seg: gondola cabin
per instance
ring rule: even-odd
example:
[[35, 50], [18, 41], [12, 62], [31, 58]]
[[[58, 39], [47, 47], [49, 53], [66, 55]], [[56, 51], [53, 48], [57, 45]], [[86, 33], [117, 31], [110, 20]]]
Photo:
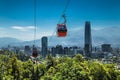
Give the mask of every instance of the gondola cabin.
[[36, 47], [33, 47], [32, 55], [35, 59], [38, 55], [38, 52]]
[[60, 37], [65, 37], [67, 34], [67, 29], [66, 24], [57, 24], [57, 36]]

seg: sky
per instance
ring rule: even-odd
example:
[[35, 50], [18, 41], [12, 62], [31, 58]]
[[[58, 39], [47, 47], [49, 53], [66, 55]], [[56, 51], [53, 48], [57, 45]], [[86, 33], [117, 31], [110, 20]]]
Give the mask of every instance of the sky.
[[[73, 31], [77, 29], [84, 28], [85, 21], [90, 21], [91, 23], [91, 28], [97, 29], [109, 27], [120, 27], [120, 0], [70, 0], [70, 2], [67, 8], [65, 13], [66, 15], [67, 22], [66, 24], [69, 31]], [[34, 0], [0, 0], [0, 37], [11, 37], [19, 39], [24, 41], [33, 40], [34, 38]], [[53, 32], [55, 32], [57, 24], [58, 23], [66, 4], [68, 0], [36, 0], [36, 28], [37, 26], [36, 39], [42, 38], [40, 37], [45, 36], [49, 36], [53, 34]], [[64, 22], [62, 18], [60, 23]]]

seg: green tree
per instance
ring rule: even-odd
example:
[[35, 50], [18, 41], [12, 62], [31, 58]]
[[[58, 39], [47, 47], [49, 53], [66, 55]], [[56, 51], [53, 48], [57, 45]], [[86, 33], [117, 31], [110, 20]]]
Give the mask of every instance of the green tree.
[[32, 61], [31, 60], [27, 60], [29, 61], [23, 62], [22, 66], [23, 68], [22, 73], [23, 79], [31, 79], [31, 78], [34, 73], [34, 65]]
[[22, 78], [21, 73], [22, 75], [22, 71], [21, 68], [22, 70], [22, 65], [21, 61], [18, 61], [15, 55], [13, 58], [11, 58], [7, 66], [6, 66], [8, 71], [6, 71], [4, 78], [7, 79], [12, 79], [17, 80]]

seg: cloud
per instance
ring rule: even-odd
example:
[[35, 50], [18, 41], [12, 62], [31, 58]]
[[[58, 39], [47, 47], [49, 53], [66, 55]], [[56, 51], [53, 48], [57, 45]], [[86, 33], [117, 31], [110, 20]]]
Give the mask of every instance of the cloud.
[[[40, 45], [40, 41], [41, 37], [46, 36], [48, 36], [49, 46], [54, 46], [58, 44], [65, 46], [70, 46], [75, 45], [79, 46], [84, 47], [84, 27], [82, 28], [74, 28], [70, 30], [69, 28], [68, 31], [68, 35], [66, 37], [60, 38], [56, 36], [58, 35], [52, 35], [53, 31], [49, 29], [47, 29], [43, 27], [41, 28], [42, 27], [38, 27], [37, 30], [36, 35], [36, 39], [40, 39], [37, 41], [36, 41], [39, 47]], [[100, 45], [105, 43], [112, 44], [112, 46], [120, 46], [120, 37], [119, 33], [120, 31], [120, 27], [116, 27], [118, 26], [114, 27], [103, 27], [105, 28], [97, 27], [91, 27], [92, 38], [92, 42], [93, 46], [100, 46]], [[29, 41], [34, 39], [34, 30], [33, 32], [34, 26], [29, 26], [23, 27], [17, 26], [13, 26], [12, 29], [9, 29], [0, 27], [0, 32], [1, 30], [0, 37], [12, 37], [25, 41]], [[31, 41], [30, 43], [32, 43]], [[24, 31], [25, 30], [27, 31]]]
[[28, 26], [25, 28], [30, 29], [34, 29], [36, 27], [32, 26]]
[[[0, 37], [8, 37], [15, 38], [25, 41], [29, 41], [34, 39], [34, 26], [10, 26], [10, 28], [2, 27], [0, 27], [0, 32], [1, 30], [0, 35]], [[43, 36], [51, 36], [53, 34], [53, 30], [51, 28], [49, 29], [44, 27], [38, 26], [37, 25], [36, 32], [36, 39], [39, 39]]]
[[[37, 27], [36, 35], [36, 39], [40, 39], [42, 36], [46, 36], [50, 37], [51, 41], [50, 39], [50, 44], [56, 44], [71, 45], [81, 45], [79, 46], [83, 45], [84, 47], [84, 27], [80, 28], [82, 27], [77, 28], [79, 27], [76, 27], [72, 29], [73, 28], [69, 29], [68, 27], [68, 33], [67, 37], [63, 38], [59, 38], [56, 36], [56, 32], [55, 31], [53, 36], [53, 31], [50, 29], [44, 27], [38, 26], [40, 27]], [[100, 45], [104, 43], [108, 43], [113, 44], [111, 43], [115, 44], [119, 44], [120, 40], [120, 34], [119, 36], [120, 28], [120, 27], [116, 27], [118, 26], [114, 27], [91, 27], [92, 31], [91, 30], [92, 36], [92, 41], [93, 45]], [[1, 34], [0, 32], [0, 37], [12, 37], [25, 41], [29, 41], [34, 39], [34, 26], [24, 26], [26, 27], [20, 26], [12, 26], [10, 29], [1, 27], [0, 28]]]
[[19, 26], [12, 26], [11, 28], [16, 30], [23, 31], [27, 31], [35, 29], [35, 27], [33, 26], [25, 26], [27, 27]]
[[[119, 41], [120, 43], [120, 38], [119, 34], [120, 30], [120, 27], [113, 27], [99, 28], [100, 27], [96, 28], [92, 28], [91, 26], [92, 40], [93, 47], [94, 46], [100, 46], [101, 44], [105, 44], [106, 43], [114, 45], [114, 46], [119, 45], [120, 45], [120, 44]], [[59, 44], [66, 45], [64, 46], [69, 45], [73, 45], [84, 46], [84, 28], [75, 28], [77, 29], [73, 28], [75, 29], [71, 31], [68, 31], [68, 35], [64, 38], [57, 38], [55, 35], [50, 42], [51, 45]]]

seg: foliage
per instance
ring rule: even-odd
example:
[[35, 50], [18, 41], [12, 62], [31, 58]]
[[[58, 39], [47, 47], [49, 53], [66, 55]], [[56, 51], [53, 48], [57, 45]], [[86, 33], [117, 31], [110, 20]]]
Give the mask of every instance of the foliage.
[[[14, 53], [9, 53], [8, 55], [6, 51], [6, 54], [0, 54], [0, 80], [120, 80], [120, 72], [119, 70], [115, 68], [115, 64], [104, 64], [97, 61], [92, 61], [83, 59], [81, 55], [79, 54], [72, 58], [66, 56], [58, 58], [54, 58], [50, 55], [47, 56], [45, 60], [41, 63], [38, 63], [34, 64], [32, 60], [29, 59], [29, 60], [24, 57], [24, 59], [20, 59], [21, 57], [19, 56], [23, 56], [23, 54], [14, 56], [16, 55]], [[12, 54], [12, 56], [10, 55]]]

